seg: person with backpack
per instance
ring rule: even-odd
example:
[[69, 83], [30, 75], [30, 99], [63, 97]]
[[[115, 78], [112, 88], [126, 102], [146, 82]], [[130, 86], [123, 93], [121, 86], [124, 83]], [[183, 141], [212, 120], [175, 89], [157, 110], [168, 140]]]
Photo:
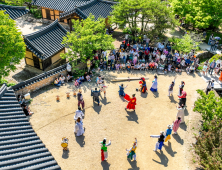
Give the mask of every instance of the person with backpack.
[[175, 80], [176, 78], [175, 76], [174, 81], [172, 81], [172, 83], [170, 85], [168, 90], [169, 94], [168, 96], [171, 96], [173, 93], [173, 88], [175, 84]]

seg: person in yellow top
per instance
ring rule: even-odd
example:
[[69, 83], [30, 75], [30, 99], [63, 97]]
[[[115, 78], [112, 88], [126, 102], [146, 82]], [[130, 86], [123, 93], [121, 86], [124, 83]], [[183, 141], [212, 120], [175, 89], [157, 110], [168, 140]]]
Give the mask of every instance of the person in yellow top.
[[134, 161], [136, 160], [136, 152], [135, 152], [137, 148], [138, 143], [137, 145], [137, 140], [135, 137], [135, 142], [134, 142], [132, 147], [128, 150], [129, 149], [126, 149], [127, 153], [127, 158], [130, 158], [132, 160], [133, 157]]
[[88, 58], [87, 63], [88, 73], [90, 71], [91, 63], [90, 58], [89, 60]]

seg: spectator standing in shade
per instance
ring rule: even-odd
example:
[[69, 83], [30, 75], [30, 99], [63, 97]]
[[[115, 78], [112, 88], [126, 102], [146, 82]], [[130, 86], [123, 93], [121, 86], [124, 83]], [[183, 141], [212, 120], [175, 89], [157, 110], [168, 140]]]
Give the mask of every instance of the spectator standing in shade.
[[214, 37], [213, 33], [209, 38], [208, 45], [211, 45], [211, 42]]
[[70, 64], [71, 63], [67, 63], [67, 71], [70, 76], [72, 76], [72, 68]]
[[213, 62], [210, 63], [210, 67], [209, 72], [212, 76], [212, 73], [213, 71], [216, 66], [216, 63], [214, 59]]
[[211, 40], [210, 46], [211, 45], [210, 51], [214, 51], [215, 50], [215, 46], [216, 42], [214, 38]]

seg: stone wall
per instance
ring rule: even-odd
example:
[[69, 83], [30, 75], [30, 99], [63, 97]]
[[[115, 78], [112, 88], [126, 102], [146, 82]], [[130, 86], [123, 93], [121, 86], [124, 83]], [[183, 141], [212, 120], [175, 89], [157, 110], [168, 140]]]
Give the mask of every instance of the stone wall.
[[11, 88], [14, 90], [14, 91], [16, 95], [21, 94], [25, 95], [24, 94], [33, 92], [37, 90], [54, 82], [55, 78], [62, 74], [62, 75], [66, 76], [67, 72], [66, 68], [66, 64], [63, 65], [51, 70], [36, 76], [23, 82], [21, 82]]
[[40, 89], [41, 88], [48, 85], [52, 84], [54, 82], [55, 78], [62, 74], [62, 75], [66, 76], [67, 72], [66, 70], [64, 71], [63, 71], [47, 78], [39, 81], [23, 88], [17, 91], [15, 91], [15, 93], [16, 95], [21, 94], [23, 94], [24, 96], [24, 94], [33, 92]]
[[195, 54], [197, 55], [195, 56], [201, 59], [208, 58], [212, 58], [210, 57], [214, 56], [214, 54], [208, 51], [204, 51], [200, 53]]

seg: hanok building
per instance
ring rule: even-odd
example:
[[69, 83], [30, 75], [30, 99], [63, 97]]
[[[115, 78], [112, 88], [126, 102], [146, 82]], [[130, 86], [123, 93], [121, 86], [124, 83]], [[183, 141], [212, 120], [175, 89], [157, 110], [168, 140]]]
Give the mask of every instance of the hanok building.
[[14, 6], [4, 5], [0, 4], [0, 10], [4, 10], [6, 15], [7, 14], [8, 14], [10, 18], [14, 20], [28, 13], [30, 11], [25, 8], [27, 7], [22, 7]]
[[52, 65], [57, 65], [62, 60], [60, 56], [61, 53], [65, 53], [65, 45], [61, 44], [63, 40], [63, 37], [67, 35], [67, 31], [57, 20], [55, 21], [49, 25], [38, 31], [27, 35], [24, 35], [24, 41], [26, 45], [26, 50], [25, 61], [27, 65], [43, 70], [43, 71], [47, 68]]
[[90, 13], [95, 16], [96, 21], [99, 17], [107, 18], [106, 19], [106, 25], [107, 23], [108, 17], [112, 11], [112, 6], [116, 4], [116, 2], [107, 1], [103, 0], [34, 0], [34, 5], [41, 7], [41, 8], [43, 19], [55, 20], [57, 19], [62, 22], [69, 24], [71, 27], [71, 19], [79, 20], [84, 19], [88, 17]]

